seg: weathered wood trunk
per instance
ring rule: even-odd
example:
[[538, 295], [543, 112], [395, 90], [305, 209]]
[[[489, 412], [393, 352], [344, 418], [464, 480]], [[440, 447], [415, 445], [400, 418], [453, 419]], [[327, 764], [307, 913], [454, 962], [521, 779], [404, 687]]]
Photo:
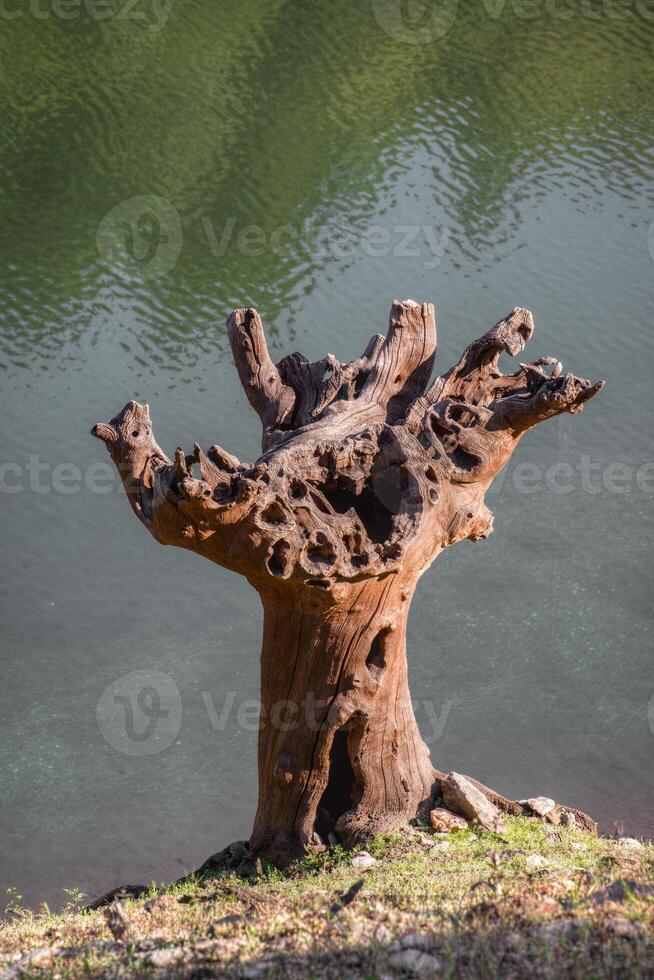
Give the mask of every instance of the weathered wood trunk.
[[281, 603], [276, 595], [263, 596], [265, 614], [262, 659], [262, 714], [259, 738], [259, 802], [250, 847], [284, 863], [290, 855], [298, 856], [307, 844], [320, 844], [332, 835], [349, 845], [373, 832], [390, 830], [414, 817], [421, 805], [427, 805], [433, 792], [435, 774], [414, 717], [407, 680], [406, 625], [413, 588], [396, 574], [347, 586], [335, 602], [327, 595], [299, 595], [289, 603]]
[[[334, 839], [350, 845], [403, 824], [432, 802], [443, 777], [432, 765], [414, 718], [407, 680], [406, 629], [409, 607], [418, 578], [445, 547], [464, 539], [481, 540], [492, 531], [492, 517], [483, 500], [487, 489], [529, 427], [562, 412], [577, 412], [602, 386], [565, 373], [554, 358], [542, 358], [507, 376], [497, 366], [502, 350], [513, 356], [522, 350], [534, 331], [530, 311], [517, 308], [467, 348], [457, 365], [429, 385], [436, 348], [435, 316], [430, 304], [394, 302], [387, 337], [374, 336], [360, 359], [343, 365], [331, 355], [313, 364], [295, 353], [274, 364], [268, 355], [261, 318], [252, 310], [236, 310], [227, 323], [233, 354], [246, 394], [263, 423], [263, 454], [254, 465], [245, 465], [218, 446], [188, 455], [178, 448], [172, 462], [154, 441], [148, 407], [131, 401], [110, 423], [97, 423], [92, 433], [103, 440], [116, 463], [135, 514], [159, 542], [187, 548], [246, 576], [259, 593], [264, 607], [259, 755], [259, 801], [249, 851], [281, 864]], [[481, 786], [488, 798], [517, 813], [521, 807]]]

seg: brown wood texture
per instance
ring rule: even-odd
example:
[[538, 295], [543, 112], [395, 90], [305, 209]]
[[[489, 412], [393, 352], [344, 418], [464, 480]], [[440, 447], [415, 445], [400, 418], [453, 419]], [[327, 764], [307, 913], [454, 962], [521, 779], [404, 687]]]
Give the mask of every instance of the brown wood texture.
[[[392, 830], [431, 806], [445, 775], [434, 768], [414, 719], [407, 679], [406, 624], [416, 581], [443, 549], [463, 539], [478, 541], [492, 533], [492, 516], [483, 499], [489, 486], [530, 427], [563, 412], [576, 412], [604, 386], [562, 371], [560, 363], [546, 356], [505, 375], [499, 370], [499, 354], [519, 355], [535, 328], [530, 311], [518, 307], [465, 350], [458, 364], [430, 384], [436, 348], [436, 325], [433, 305], [394, 301], [386, 337], [374, 335], [360, 359], [342, 365], [332, 354], [313, 364], [295, 352], [274, 365], [268, 352], [262, 320], [254, 309], [235, 310], [227, 324], [234, 360], [248, 400], [263, 422], [263, 455], [253, 464], [244, 464], [217, 445], [168, 458], [155, 442], [148, 407], [132, 401], [109, 423], [98, 423], [91, 432], [106, 443], [137, 517], [160, 543], [186, 548], [245, 576], [259, 593], [264, 610], [261, 680], [262, 709], [259, 736], [259, 800], [249, 851], [282, 865], [329, 840], [356, 845], [374, 832]], [[481, 786], [482, 791], [503, 809], [520, 813], [521, 806]]]

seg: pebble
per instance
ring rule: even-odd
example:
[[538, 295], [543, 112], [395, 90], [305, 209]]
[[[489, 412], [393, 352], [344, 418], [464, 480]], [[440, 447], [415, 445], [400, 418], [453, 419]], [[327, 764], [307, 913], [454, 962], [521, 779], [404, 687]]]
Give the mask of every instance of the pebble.
[[540, 796], [542, 797], [531, 798], [519, 801], [522, 805], [526, 805], [531, 810], [539, 816], [544, 817], [551, 811], [555, 810], [556, 804], [554, 800]]
[[529, 854], [525, 859], [525, 867], [528, 873], [534, 873], [546, 867], [547, 863], [546, 859], [542, 855], [536, 854]]
[[447, 832], [451, 830], [462, 829], [466, 829], [469, 825], [469, 821], [462, 817], [442, 807], [438, 807], [430, 811], [429, 817], [432, 827], [439, 832]]
[[631, 850], [644, 851], [645, 847], [642, 842], [634, 838], [625, 837], [621, 837], [617, 839], [616, 843], [622, 847], [627, 848]]
[[389, 948], [389, 953], [397, 952], [408, 949], [418, 949], [424, 952], [428, 952], [433, 951], [436, 945], [435, 939], [433, 935], [429, 933], [423, 933], [415, 931], [407, 933], [397, 939]]
[[157, 949], [150, 951], [145, 958], [146, 962], [157, 969], [167, 970], [181, 963], [184, 959], [186, 955], [186, 950], [182, 947], [170, 947]]
[[441, 962], [435, 957], [418, 949], [406, 949], [397, 952], [390, 955], [389, 962], [394, 968], [403, 970], [422, 977], [435, 977], [441, 972]]
[[358, 868], [363, 869], [371, 867], [377, 863], [377, 859], [376, 859], [366, 851], [361, 851], [354, 854], [351, 860], [352, 865]]

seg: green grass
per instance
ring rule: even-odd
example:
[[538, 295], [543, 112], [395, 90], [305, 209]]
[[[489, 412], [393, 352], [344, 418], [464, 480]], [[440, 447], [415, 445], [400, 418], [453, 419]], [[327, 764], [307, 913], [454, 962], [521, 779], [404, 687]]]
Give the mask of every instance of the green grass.
[[[0, 927], [0, 969], [21, 977], [56, 976], [63, 978], [132, 976], [389, 977], [411, 975], [453, 977], [623, 978], [654, 977], [654, 846], [631, 850], [611, 840], [522, 818], [508, 819], [505, 839], [471, 829], [438, 836], [426, 828], [407, 828], [404, 832], [376, 837], [367, 848], [378, 862], [364, 871], [352, 865], [352, 855], [338, 846], [306, 859], [284, 872], [264, 866], [248, 878], [227, 872], [155, 889], [138, 901], [122, 902], [130, 933], [122, 943], [114, 940], [102, 912], [78, 912], [71, 906], [55, 916], [46, 907], [39, 914], [18, 910], [14, 895], [10, 917]], [[335, 911], [341, 897], [359, 880], [364, 883], [351, 903]], [[398, 949], [400, 938], [416, 931], [422, 938], [402, 941], [414, 951]], [[30, 950], [43, 950], [29, 961]]]

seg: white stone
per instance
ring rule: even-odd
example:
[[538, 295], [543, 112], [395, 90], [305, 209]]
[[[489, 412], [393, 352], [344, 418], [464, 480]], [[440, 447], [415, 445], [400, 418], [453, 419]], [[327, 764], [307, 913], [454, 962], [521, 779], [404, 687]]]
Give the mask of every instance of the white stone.
[[392, 954], [389, 959], [392, 966], [397, 969], [401, 969], [420, 976], [430, 977], [437, 976], [441, 969], [441, 962], [435, 957], [418, 949], [405, 949]]
[[525, 866], [528, 873], [533, 873], [545, 867], [547, 863], [545, 858], [541, 855], [537, 854], [529, 854], [525, 859]]
[[543, 817], [551, 811], [555, 809], [556, 805], [555, 800], [540, 796], [542, 797], [530, 798], [525, 800], [521, 800], [520, 803], [526, 806], [538, 815]]
[[641, 851], [645, 850], [644, 844], [640, 841], [634, 838], [622, 837], [617, 839], [617, 844], [625, 848]]
[[389, 948], [390, 953], [408, 949], [418, 949], [424, 952], [428, 952], [433, 950], [435, 946], [435, 940], [433, 935], [429, 933], [423, 933], [415, 931], [407, 933], [397, 939]]
[[358, 868], [362, 868], [363, 869], [371, 867], [377, 863], [377, 859], [376, 859], [366, 851], [361, 851], [353, 855], [352, 860], [352, 865]]

